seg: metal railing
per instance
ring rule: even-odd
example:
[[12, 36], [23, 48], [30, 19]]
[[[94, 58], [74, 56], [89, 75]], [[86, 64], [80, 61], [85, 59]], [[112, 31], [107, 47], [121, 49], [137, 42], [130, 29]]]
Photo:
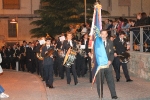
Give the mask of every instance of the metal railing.
[[131, 27], [130, 30], [130, 51], [135, 51], [134, 45], [135, 46], [138, 46], [139, 49], [137, 50], [136, 51], [145, 52], [149, 52], [150, 48], [149, 44], [150, 46], [150, 25], [145, 25], [145, 26]]

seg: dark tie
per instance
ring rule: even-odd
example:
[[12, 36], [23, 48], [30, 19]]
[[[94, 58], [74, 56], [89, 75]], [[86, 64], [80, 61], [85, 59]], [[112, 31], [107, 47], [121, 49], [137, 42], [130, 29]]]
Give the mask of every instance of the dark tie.
[[106, 47], [105, 42], [104, 40], [103, 44], [104, 42], [104, 47]]

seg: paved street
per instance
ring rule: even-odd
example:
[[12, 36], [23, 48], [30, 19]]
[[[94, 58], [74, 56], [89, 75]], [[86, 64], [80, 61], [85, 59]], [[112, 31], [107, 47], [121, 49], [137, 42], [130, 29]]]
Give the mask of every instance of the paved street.
[[[70, 85], [67, 85], [66, 83], [66, 79], [63, 79], [63, 80], [58, 77], [55, 77], [54, 84], [55, 89], [49, 89], [49, 88], [45, 86], [44, 82], [42, 82], [40, 77], [38, 75], [29, 73], [27, 72], [18, 72], [10, 70], [5, 70], [3, 75], [1, 76], [0, 77], [0, 83], [5, 89], [5, 93], [6, 93], [10, 95], [10, 97], [6, 99], [0, 99], [3, 100], [99, 100], [96, 90], [96, 88], [95, 83], [92, 90], [91, 89], [91, 83], [89, 83], [88, 76], [88, 75], [84, 76], [86, 77], [78, 78], [79, 84], [75, 86], [72, 77], [72, 81]], [[142, 79], [131, 76], [131, 78], [135, 81], [128, 83], [129, 82], [125, 82], [125, 79], [123, 75], [120, 81], [121, 82], [115, 82], [116, 84], [116, 91], [119, 98], [116, 100], [150, 100], [150, 82], [146, 81]], [[111, 100], [111, 98], [108, 87], [106, 82], [104, 82], [104, 96], [103, 100]]]

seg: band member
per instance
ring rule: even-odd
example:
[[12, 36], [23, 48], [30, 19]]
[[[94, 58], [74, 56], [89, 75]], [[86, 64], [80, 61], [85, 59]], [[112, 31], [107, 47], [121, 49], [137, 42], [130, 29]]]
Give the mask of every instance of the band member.
[[27, 65], [28, 70], [32, 73], [34, 73], [36, 70], [36, 66], [35, 61], [36, 55], [33, 49], [34, 49], [34, 43], [31, 43], [30, 41], [29, 46], [26, 51], [26, 55]]
[[23, 70], [21, 71], [25, 71], [26, 57], [26, 50], [27, 46], [26, 48], [27, 42], [25, 41], [23, 41], [23, 44], [20, 48], [21, 57], [20, 60], [20, 68]]
[[36, 40], [35, 45], [33, 49], [35, 56], [35, 64], [36, 70], [38, 75], [42, 75], [40, 73], [40, 65], [39, 67], [40, 63], [39, 65], [39, 60], [36, 55], [38, 53], [40, 53], [40, 44], [38, 40]]
[[17, 48], [16, 44], [14, 44], [12, 50], [13, 55], [11, 63], [12, 69], [15, 69], [16, 67], [17, 54]]
[[[72, 33], [68, 32], [67, 33], [67, 41], [66, 39], [63, 43], [62, 50], [66, 53], [70, 47], [75, 48], [76, 48], [76, 44], [73, 40], [72, 42]], [[74, 60], [74, 64], [71, 65], [71, 68], [74, 79], [74, 83], [76, 86], [78, 82], [77, 78], [77, 75], [75, 67], [75, 62]], [[71, 80], [70, 72], [70, 68], [66, 67], [66, 72], [67, 80], [67, 84], [70, 84]]]
[[107, 86], [108, 85], [111, 95], [112, 99], [116, 99], [118, 98], [116, 94], [114, 81], [112, 71], [112, 62], [114, 58], [114, 57], [113, 42], [108, 39], [107, 38], [108, 34], [106, 30], [102, 30], [101, 32], [101, 36], [102, 40], [104, 43], [105, 48], [108, 59], [108, 66], [110, 67], [102, 69], [97, 73], [96, 79], [97, 89], [97, 91], [100, 98], [100, 83], [101, 85], [100, 78], [101, 80], [100, 76], [102, 75], [102, 78], [104, 82], [104, 74], [107, 82]]
[[119, 37], [117, 37], [114, 41], [114, 45], [115, 51], [114, 55], [115, 57], [113, 62], [113, 66], [116, 74], [116, 81], [119, 82], [120, 80], [120, 66], [122, 66], [123, 72], [125, 76], [126, 80], [126, 82], [130, 82], [134, 80], [131, 80], [129, 75], [127, 67], [127, 63], [124, 63], [120, 62], [119, 57], [119, 55], [121, 55], [126, 52], [128, 48], [127, 49], [128, 45], [126, 48], [125, 44], [126, 46], [126, 42], [124, 38], [125, 36], [125, 32], [123, 31], [121, 31], [119, 35]]
[[51, 45], [51, 40], [52, 39], [48, 38], [46, 40], [46, 44], [47, 45], [43, 46], [42, 51], [42, 57], [44, 57], [43, 63], [44, 71], [44, 79], [46, 83], [46, 86], [50, 88], [54, 88], [53, 85], [53, 62], [54, 64], [53, 59], [53, 55], [54, 49]]
[[13, 54], [11, 46], [8, 46], [8, 47], [5, 52], [6, 56], [7, 61], [6, 59], [6, 66], [7, 64], [6, 68], [9, 69], [10, 69], [12, 58]]

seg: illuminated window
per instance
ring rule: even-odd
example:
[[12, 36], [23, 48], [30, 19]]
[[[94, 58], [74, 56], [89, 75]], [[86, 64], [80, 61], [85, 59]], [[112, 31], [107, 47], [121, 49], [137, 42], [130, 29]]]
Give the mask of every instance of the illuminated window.
[[20, 0], [3, 0], [3, 9], [20, 9]]
[[8, 37], [16, 38], [17, 36], [17, 23], [10, 23], [11, 20], [8, 20]]

